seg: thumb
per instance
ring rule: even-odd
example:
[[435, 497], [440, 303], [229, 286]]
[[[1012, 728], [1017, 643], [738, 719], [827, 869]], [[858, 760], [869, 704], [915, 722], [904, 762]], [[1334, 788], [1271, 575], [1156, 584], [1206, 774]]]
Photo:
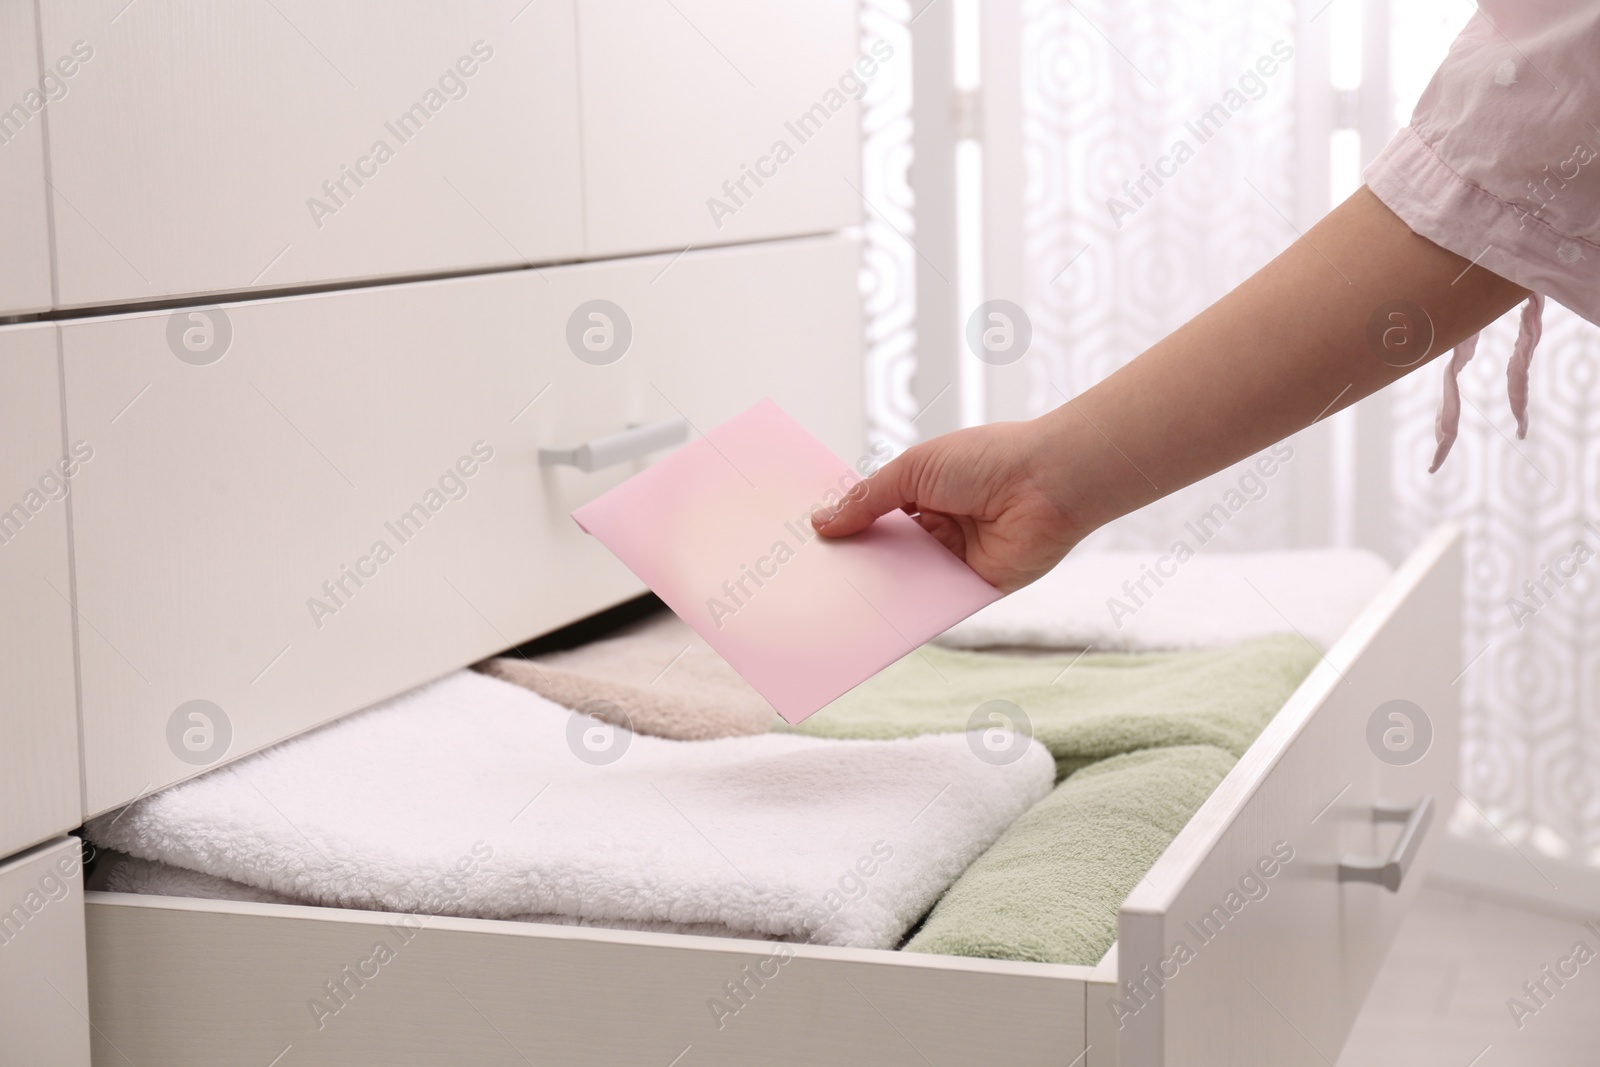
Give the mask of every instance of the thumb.
[[812, 521], [818, 532], [827, 537], [844, 537], [857, 533], [871, 525], [879, 516], [901, 508], [914, 508], [915, 500], [911, 488], [916, 483], [912, 473], [914, 458], [912, 452], [906, 452], [863, 481], [856, 483], [840, 502], [831, 509], [824, 507], [813, 512]]

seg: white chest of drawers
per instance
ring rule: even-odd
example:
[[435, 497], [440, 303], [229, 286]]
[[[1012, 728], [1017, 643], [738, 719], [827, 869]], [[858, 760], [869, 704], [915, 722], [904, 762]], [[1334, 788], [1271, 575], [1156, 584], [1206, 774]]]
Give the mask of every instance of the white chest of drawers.
[[[539, 449], [570, 449], [641, 423], [680, 421], [698, 433], [769, 394], [848, 458], [862, 451], [857, 90], [839, 91], [861, 48], [854, 2], [546, 0], [220, 4], [167, 0], [0, 1], [0, 109], [0, 173], [0, 510], [0, 572], [9, 611], [1, 623], [0, 858], [72, 830], [85, 818], [637, 594], [639, 583], [571, 523], [568, 512], [649, 461], [647, 456], [594, 472], [539, 464]], [[0, 1062], [85, 1064], [84, 1018], [63, 1037], [50, 1013], [0, 1018]], [[0, 990], [27, 989], [17, 1004], [54, 999], [32, 957], [0, 949]], [[574, 345], [597, 299], [625, 338], [615, 360]], [[60, 957], [77, 984], [66, 1000], [83, 1009], [81, 947]], [[55, 909], [56, 925], [83, 938], [81, 908]], [[794, 142], [780, 167], [769, 158], [777, 138]]]

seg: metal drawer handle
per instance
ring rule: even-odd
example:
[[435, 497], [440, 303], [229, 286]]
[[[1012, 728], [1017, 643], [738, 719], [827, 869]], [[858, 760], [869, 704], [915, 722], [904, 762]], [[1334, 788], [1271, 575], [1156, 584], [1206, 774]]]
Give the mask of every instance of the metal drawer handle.
[[1412, 808], [1374, 807], [1373, 822], [1403, 822], [1404, 826], [1388, 857], [1346, 855], [1338, 866], [1338, 881], [1343, 882], [1369, 882], [1379, 884], [1396, 893], [1416, 857], [1432, 821], [1434, 804], [1431, 795], [1426, 795]]
[[641, 457], [652, 452], [687, 440], [689, 426], [686, 420], [679, 418], [650, 423], [589, 441], [572, 449], [539, 449], [538, 455], [540, 466], [572, 466], [584, 471], [595, 471]]

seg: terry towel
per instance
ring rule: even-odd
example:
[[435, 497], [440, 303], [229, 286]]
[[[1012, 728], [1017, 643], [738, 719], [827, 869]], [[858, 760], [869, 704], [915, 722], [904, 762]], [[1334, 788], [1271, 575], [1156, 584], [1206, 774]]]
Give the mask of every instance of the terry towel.
[[1376, 554], [1353, 548], [1249, 553], [1199, 553], [1179, 564], [1173, 556], [1156, 552], [1085, 552], [1069, 554], [1053, 571], [944, 632], [936, 641], [949, 647], [980, 648], [1001, 646], [1141, 651], [1218, 648], [1267, 634], [1299, 633], [1326, 652], [1387, 580], [1393, 569]]
[[885, 738], [954, 731], [1012, 729], [1023, 716], [1028, 729], [1056, 758], [1059, 777], [1106, 757], [1148, 748], [1198, 744], [1217, 747], [1237, 757], [1242, 754], [1318, 661], [1319, 653], [1299, 636], [1270, 636], [1216, 651], [1135, 655], [1089, 653], [1034, 656], [963, 651], [926, 646], [839, 699], [792, 730], [814, 736], [841, 738]]
[[[315, 905], [314, 901], [300, 899], [164, 863], [129, 856], [109, 851], [102, 852], [91, 888], [108, 892], [278, 904]], [[573, 926], [586, 926], [710, 936], [730, 936], [731, 931], [719, 925], [628, 920], [595, 920], [572, 915], [528, 914], [507, 916], [509, 920]], [[797, 937], [782, 937], [775, 940], [801, 941]]]
[[279, 904], [302, 903], [281, 894], [155, 861], [141, 859], [106, 850], [97, 853], [97, 862], [93, 876], [86, 888], [98, 891]]
[[773, 734], [699, 742], [667, 741], [602, 726], [516, 686], [470, 671], [463, 671], [89, 822], [85, 835], [96, 845], [320, 905], [499, 918], [557, 915], [599, 924], [678, 924], [749, 937], [788, 938], [840, 945], [891, 948], [960, 872], [1051, 787], [1051, 760], [1036, 744], [1010, 765], [977, 759], [963, 734], [852, 744]]
[[1116, 940], [1117, 909], [1233, 766], [1232, 755], [1209, 746], [1180, 746], [1115, 756], [1077, 772], [1021, 818], [955, 882], [905, 948], [909, 951], [1095, 966]]
[[524, 659], [500, 656], [477, 665], [477, 670], [531, 690], [559, 704], [647, 735], [688, 740], [755, 734], [767, 731], [777, 719], [775, 710], [689, 626], [668, 610], [628, 626], [610, 637], [575, 648]]

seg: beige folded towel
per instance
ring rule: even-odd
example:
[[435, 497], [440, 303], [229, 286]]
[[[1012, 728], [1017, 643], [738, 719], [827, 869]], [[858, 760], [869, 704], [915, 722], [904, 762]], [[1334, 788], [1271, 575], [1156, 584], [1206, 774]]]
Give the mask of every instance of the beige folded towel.
[[774, 709], [683, 621], [671, 612], [663, 612], [619, 630], [616, 635], [575, 648], [524, 659], [501, 656], [476, 665], [476, 670], [531, 690], [559, 704], [640, 733], [680, 740], [698, 740], [763, 733], [778, 721]]

